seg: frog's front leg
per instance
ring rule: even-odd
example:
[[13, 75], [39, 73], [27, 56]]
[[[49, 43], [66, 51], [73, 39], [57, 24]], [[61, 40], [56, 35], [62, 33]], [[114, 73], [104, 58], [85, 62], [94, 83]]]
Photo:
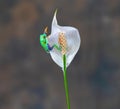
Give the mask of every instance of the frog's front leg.
[[61, 51], [61, 46], [59, 46], [56, 44], [53, 45], [54, 47], [55, 48], [59, 51]]

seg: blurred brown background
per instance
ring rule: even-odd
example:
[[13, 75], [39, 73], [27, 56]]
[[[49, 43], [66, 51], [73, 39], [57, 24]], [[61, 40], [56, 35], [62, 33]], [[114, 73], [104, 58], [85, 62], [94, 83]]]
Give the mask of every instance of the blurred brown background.
[[82, 44], [81, 42], [81, 47], [75, 58], [71, 64], [68, 68], [68, 73], [69, 87], [71, 103], [71, 109], [120, 109], [120, 0], [0, 0], [0, 109], [67, 109], [65, 99], [65, 94], [64, 90], [62, 70], [54, 63], [49, 55], [42, 48], [39, 44], [39, 36], [44, 30], [45, 26], [49, 26], [49, 34], [51, 27], [51, 23], [55, 9], [58, 8], [58, 13], [57, 18], [60, 25], [70, 25], [75, 27], [79, 29], [81, 36]]

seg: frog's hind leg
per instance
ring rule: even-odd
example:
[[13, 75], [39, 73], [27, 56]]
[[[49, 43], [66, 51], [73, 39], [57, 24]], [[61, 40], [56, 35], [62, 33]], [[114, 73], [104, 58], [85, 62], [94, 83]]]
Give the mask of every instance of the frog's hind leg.
[[54, 46], [49, 46], [51, 45], [47, 44], [49, 51], [53, 50]]

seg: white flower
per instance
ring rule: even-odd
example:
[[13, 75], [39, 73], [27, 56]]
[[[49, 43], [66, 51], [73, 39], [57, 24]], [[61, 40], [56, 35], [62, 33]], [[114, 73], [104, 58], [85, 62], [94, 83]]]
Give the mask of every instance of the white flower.
[[[64, 54], [65, 52], [66, 58], [66, 66], [68, 67], [71, 62], [78, 51], [80, 46], [81, 41], [80, 39], [80, 35], [78, 31], [79, 30], [75, 28], [70, 26], [60, 26], [58, 25], [56, 17], [57, 11], [56, 11], [53, 18], [51, 29], [51, 33], [49, 37], [48, 36], [48, 41], [51, 46], [56, 45], [61, 46], [59, 41], [60, 39], [60, 35], [63, 35], [63, 37], [62, 37], [65, 44], [65, 47], [64, 47], [60, 49], [65, 49]], [[50, 51], [50, 54], [54, 62], [58, 65], [63, 68], [63, 55], [62, 50], [59, 50], [54, 47], [54, 49]]]

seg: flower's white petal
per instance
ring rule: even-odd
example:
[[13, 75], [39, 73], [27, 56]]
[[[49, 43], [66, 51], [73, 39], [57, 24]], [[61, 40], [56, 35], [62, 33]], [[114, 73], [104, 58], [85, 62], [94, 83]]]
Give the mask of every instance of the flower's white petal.
[[54, 16], [52, 22], [51, 29], [52, 27], [51, 32], [51, 34], [56, 33], [58, 33], [60, 31], [59, 26], [57, 22], [56, 16], [57, 12], [57, 9], [54, 14]]
[[[59, 36], [60, 31], [61, 32], [64, 33], [65, 39], [66, 37], [67, 45], [67, 49], [66, 56], [67, 57], [66, 62], [68, 67], [69, 65], [78, 51], [78, 50], [80, 46], [80, 42], [81, 42], [79, 33], [77, 29], [73, 27], [67, 26], [59, 26], [57, 23], [56, 14], [55, 12], [52, 23], [52, 28], [50, 36], [48, 40], [50, 45], [51, 45], [51, 46], [55, 44], [59, 46], [58, 40]], [[62, 55], [60, 51], [54, 48], [50, 53], [51, 57], [52, 57], [53, 61], [61, 67], [63, 67], [63, 62]]]
[[54, 50], [50, 52], [50, 54], [54, 62], [61, 67], [63, 67], [63, 61], [62, 54], [59, 52], [55, 50]]
[[[60, 51], [55, 48], [51, 51], [50, 50], [50, 54], [54, 62], [60, 66], [61, 68], [63, 66], [62, 61], [62, 55]], [[60, 30], [58, 33], [52, 34], [50, 35], [48, 41], [51, 47], [52, 46], [55, 44], [59, 47], [58, 38]]]
[[67, 57], [67, 65], [69, 65], [78, 51], [80, 46], [80, 37], [79, 33], [77, 29], [74, 29], [69, 32], [66, 32], [67, 46], [68, 47], [67, 50], [67, 55], [66, 53]]

